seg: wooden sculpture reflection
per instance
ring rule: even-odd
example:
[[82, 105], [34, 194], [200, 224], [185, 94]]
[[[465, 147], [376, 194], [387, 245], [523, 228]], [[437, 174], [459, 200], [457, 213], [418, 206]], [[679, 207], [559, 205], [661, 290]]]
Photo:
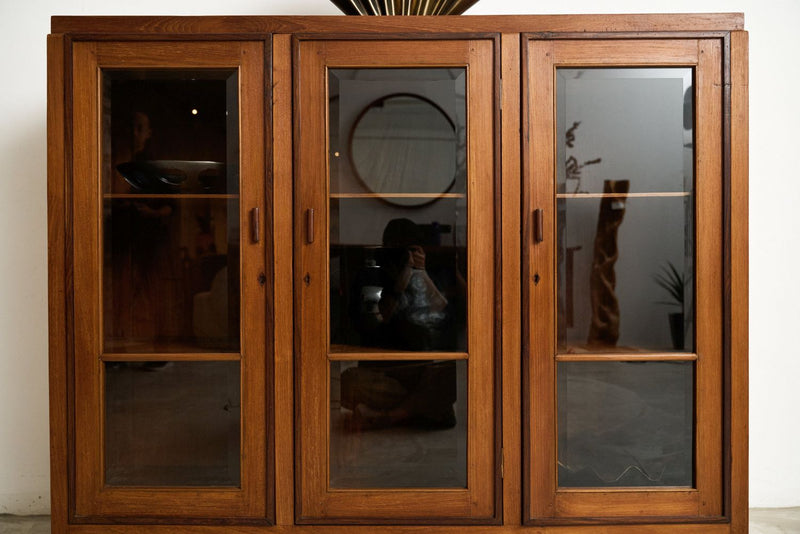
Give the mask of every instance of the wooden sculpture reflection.
[[601, 201], [590, 276], [590, 289], [592, 316], [587, 342], [587, 346], [615, 346], [619, 338], [620, 318], [619, 303], [615, 292], [616, 286], [615, 264], [619, 256], [617, 233], [625, 214], [625, 204], [630, 185], [628, 180], [604, 180], [604, 196]]

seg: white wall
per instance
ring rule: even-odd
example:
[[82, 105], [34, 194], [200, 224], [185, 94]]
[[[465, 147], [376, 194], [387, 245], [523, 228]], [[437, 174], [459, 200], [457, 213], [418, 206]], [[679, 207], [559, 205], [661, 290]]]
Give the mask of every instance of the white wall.
[[[750, 331], [751, 381], [751, 506], [800, 506], [800, 351], [795, 333], [800, 329], [800, 285], [797, 274], [800, 263], [800, 229], [796, 210], [800, 209], [800, 172], [796, 171], [798, 106], [797, 89], [800, 84], [797, 32], [800, 4], [797, 0], [626, 0], [577, 0], [547, 3], [522, 0], [484, 0], [471, 9], [470, 14], [500, 14], [560, 12], [579, 13], [693, 12], [744, 11], [751, 38], [750, 71], [750, 133], [751, 327]], [[0, 513], [46, 513], [49, 508], [47, 371], [46, 226], [46, 99], [45, 41], [50, 15], [153, 14], [337, 14], [337, 10], [327, 0], [138, 0], [134, 2], [110, 2], [106, 0], [0, 0], [0, 64], [2, 95], [0, 102]]]

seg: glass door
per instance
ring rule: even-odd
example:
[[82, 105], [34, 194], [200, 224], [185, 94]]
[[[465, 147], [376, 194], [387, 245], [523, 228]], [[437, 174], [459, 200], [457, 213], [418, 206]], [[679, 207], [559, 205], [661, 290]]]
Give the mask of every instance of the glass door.
[[296, 83], [299, 92], [298, 133], [296, 228], [299, 343], [299, 520], [418, 522], [434, 520], [481, 521], [495, 515], [494, 286], [493, 40], [468, 41], [301, 41], [298, 46], [299, 67]]
[[721, 245], [721, 42], [684, 40], [595, 42], [530, 40], [528, 44], [528, 94], [535, 95], [525, 109], [531, 138], [527, 151], [527, 205], [533, 215], [527, 270], [529, 277], [527, 388], [528, 520], [559, 517], [643, 517], [721, 516], [722, 359], [720, 341], [722, 320]]
[[263, 42], [222, 43], [75, 43], [75, 103], [74, 205], [75, 291], [76, 515], [90, 516], [264, 517], [267, 509], [266, 458], [266, 312], [263, 225], [258, 214], [264, 212], [263, 119]]

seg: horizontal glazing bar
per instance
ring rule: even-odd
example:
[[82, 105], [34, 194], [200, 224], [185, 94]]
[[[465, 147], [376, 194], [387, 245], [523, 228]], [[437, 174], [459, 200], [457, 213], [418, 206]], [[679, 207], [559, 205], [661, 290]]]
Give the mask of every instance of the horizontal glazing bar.
[[[377, 351], [373, 348], [369, 348], [369, 352], [358, 352], [359, 347], [346, 347], [348, 350], [341, 346], [333, 345], [327, 359], [334, 361], [367, 360], [373, 361], [390, 360], [402, 360], [406, 361], [421, 360], [465, 360], [469, 359], [469, 354], [460, 352], [399, 352], [387, 351], [383, 352]], [[343, 350], [336, 350], [341, 347]]]
[[128, 193], [110, 193], [103, 196], [104, 199], [164, 199], [168, 198], [173, 199], [235, 199], [239, 198], [239, 194], [206, 194], [202, 193], [194, 194], [188, 193], [184, 194], [178, 193], [172, 194], [168, 193], [162, 194], [150, 194]]
[[466, 198], [466, 195], [462, 193], [332, 193], [329, 198], [354, 198], [352, 199], [361, 198], [423, 198], [421, 199], [429, 198], [433, 199], [448, 198]]
[[698, 490], [694, 488], [688, 488], [680, 486], [664, 486], [662, 487], [649, 487], [644, 491], [639, 487], [635, 487], [611, 488], [607, 487], [599, 488], [558, 488], [555, 492], [561, 496], [578, 493], [599, 495], [608, 494], [614, 494], [637, 493], [645, 495], [655, 492], [662, 493], [671, 493], [689, 496], [687, 495], [697, 494]]
[[238, 361], [242, 359], [241, 354], [237, 353], [196, 353], [105, 353], [100, 356], [100, 361], [111, 362], [150, 362], [173, 361]]
[[689, 192], [655, 192], [651, 193], [567, 193], [557, 194], [556, 197], [560, 199], [576, 199], [583, 198], [587, 199], [594, 198], [653, 198], [676, 197], [688, 197], [692, 194]]
[[627, 353], [605, 354], [583, 353], [581, 354], [557, 354], [554, 359], [559, 362], [576, 361], [696, 361], [698, 358], [697, 354], [691, 353], [641, 353], [635, 354]]

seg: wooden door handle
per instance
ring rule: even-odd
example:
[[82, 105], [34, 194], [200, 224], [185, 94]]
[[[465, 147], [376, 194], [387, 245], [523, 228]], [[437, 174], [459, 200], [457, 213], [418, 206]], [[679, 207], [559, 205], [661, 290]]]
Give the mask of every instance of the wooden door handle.
[[251, 209], [250, 215], [251, 229], [251, 238], [253, 243], [260, 243], [260, 209], [257, 207]]
[[314, 219], [315, 211], [312, 207], [306, 210], [306, 221], [307, 239], [307, 243], [310, 244], [314, 242], [315, 236]]
[[543, 209], [535, 209], [533, 213], [534, 239], [534, 243], [539, 243], [543, 242], [544, 238], [543, 219]]

